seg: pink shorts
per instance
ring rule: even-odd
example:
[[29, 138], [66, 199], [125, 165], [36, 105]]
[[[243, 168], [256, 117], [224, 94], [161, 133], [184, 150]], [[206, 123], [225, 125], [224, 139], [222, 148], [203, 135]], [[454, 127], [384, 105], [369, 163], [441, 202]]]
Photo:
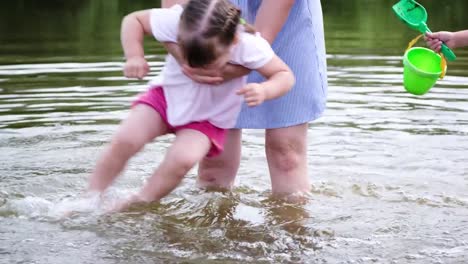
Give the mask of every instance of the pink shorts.
[[169, 124], [167, 117], [167, 103], [163, 91], [162, 87], [157, 86], [155, 87], [151, 87], [147, 92], [140, 95], [138, 99], [133, 102], [132, 107], [138, 104], [145, 104], [151, 107], [160, 114], [162, 119], [168, 127], [170, 133], [174, 133], [180, 130], [185, 129], [189, 129], [196, 130], [202, 133], [208, 137], [211, 142], [211, 147], [206, 157], [212, 157], [220, 154], [223, 150], [226, 130], [215, 126], [208, 121], [194, 122], [189, 123], [185, 125], [179, 126], [173, 126]]

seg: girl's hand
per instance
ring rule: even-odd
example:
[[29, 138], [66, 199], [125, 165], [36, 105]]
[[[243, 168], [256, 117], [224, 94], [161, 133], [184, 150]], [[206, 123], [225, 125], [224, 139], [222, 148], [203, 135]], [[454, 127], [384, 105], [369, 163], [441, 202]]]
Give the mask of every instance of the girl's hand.
[[194, 68], [184, 64], [182, 67], [183, 73], [191, 79], [196, 82], [201, 83], [213, 85], [217, 85], [223, 82], [224, 80], [222, 76], [223, 72], [223, 68]]
[[250, 83], [245, 86], [239, 90], [237, 92], [238, 95], [243, 95], [245, 101], [249, 107], [251, 107], [259, 105], [264, 102], [267, 96], [265, 87], [258, 83]]
[[128, 59], [127, 60], [124, 66], [124, 75], [129, 78], [136, 78], [141, 79], [147, 75], [149, 71], [149, 65], [144, 57], [132, 57]]
[[454, 48], [455, 46], [455, 41], [454, 34], [453, 32], [443, 31], [439, 31], [441, 32], [430, 33], [426, 33], [425, 38], [427, 45], [433, 50], [437, 52], [439, 52], [443, 43], [444, 43], [450, 48]]

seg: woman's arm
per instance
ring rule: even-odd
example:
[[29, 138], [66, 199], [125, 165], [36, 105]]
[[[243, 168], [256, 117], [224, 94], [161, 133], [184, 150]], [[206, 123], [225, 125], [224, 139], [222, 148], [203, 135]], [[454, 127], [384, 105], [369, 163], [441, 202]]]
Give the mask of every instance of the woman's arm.
[[457, 43], [456, 46], [457, 48], [461, 47], [465, 47], [468, 46], [468, 30], [462, 30], [464, 31], [460, 31], [453, 33], [455, 34], [456, 42]]
[[[287, 20], [289, 13], [292, 8], [294, 4], [295, 0], [263, 0], [257, 14], [254, 24], [256, 31], [260, 33], [262, 37], [266, 39], [270, 44], [272, 44], [277, 35], [281, 30], [283, 26]], [[223, 75], [222, 75], [225, 80], [228, 80], [246, 75], [250, 72], [250, 70], [241, 66], [233, 65], [229, 64], [223, 71]]]
[[[272, 44], [277, 35], [281, 30], [283, 26], [287, 20], [289, 13], [292, 8], [294, 4], [295, 0], [263, 0], [259, 9], [257, 13], [256, 20], [254, 23], [255, 30], [260, 33], [262, 37], [266, 39], [270, 44]], [[223, 75], [222, 75], [225, 80], [228, 80], [246, 75], [250, 72], [250, 70], [241, 66], [233, 65], [229, 64], [223, 71]]]
[[254, 24], [256, 31], [260, 32], [263, 38], [264, 38], [271, 44], [272, 44], [277, 35], [281, 30], [287, 19], [292, 8], [294, 4], [295, 0], [263, 0], [259, 9], [257, 13], [256, 20]]
[[439, 52], [443, 43], [444, 43], [450, 48], [456, 48], [468, 46], [468, 30], [464, 30], [455, 32], [446, 31], [442, 31], [430, 33], [426, 33], [425, 38], [428, 46], [435, 51]]
[[238, 91], [236, 94], [243, 95], [248, 106], [255, 106], [261, 104], [266, 100], [270, 100], [282, 96], [292, 88], [295, 83], [295, 78], [290, 68], [276, 55], [265, 65], [255, 71], [257, 71], [266, 78], [266, 81], [259, 83], [249, 83]]
[[169, 8], [176, 4], [180, 4], [182, 5], [188, 2], [188, 0], [162, 0], [161, 7], [164, 8]]

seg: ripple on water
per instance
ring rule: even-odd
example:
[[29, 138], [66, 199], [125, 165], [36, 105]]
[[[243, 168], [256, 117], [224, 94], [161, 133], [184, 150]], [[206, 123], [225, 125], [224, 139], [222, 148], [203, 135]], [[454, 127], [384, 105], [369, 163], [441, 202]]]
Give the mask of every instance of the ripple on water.
[[86, 184], [86, 178], [104, 144], [108, 141], [120, 120], [126, 116], [132, 100], [140, 92], [145, 90], [147, 80], [160, 72], [162, 62], [151, 62], [155, 72], [143, 81], [126, 80], [121, 74], [121, 62], [55, 63], [12, 65], [0, 65], [0, 145], [3, 155], [0, 188], [9, 192], [0, 193], [0, 218], [2, 222], [2, 239], [15, 246], [11, 249], [0, 245], [0, 255], [7, 255], [15, 262], [20, 262], [24, 256], [33, 256], [25, 261], [38, 262], [47, 257], [59, 263], [62, 251], [72, 257], [83, 256], [88, 262], [105, 263], [169, 262], [258, 263], [379, 263], [392, 262], [433, 263], [447, 259], [455, 263], [466, 258], [466, 245], [462, 243], [468, 237], [466, 184], [468, 167], [465, 153], [468, 145], [468, 79], [464, 60], [450, 66], [450, 74], [422, 98], [405, 93], [402, 86], [400, 56], [360, 56], [343, 54], [329, 57], [329, 92], [327, 110], [322, 118], [310, 124], [308, 156], [312, 184], [310, 201], [300, 206], [270, 198], [270, 182], [264, 148], [264, 132], [253, 130], [244, 131], [242, 164], [233, 192], [207, 192], [196, 189], [195, 171], [191, 172], [175, 192], [161, 202], [114, 214], [103, 213], [116, 201], [136, 191], [157, 165], [173, 137], [167, 137], [153, 143], [131, 161], [127, 169], [106, 196], [104, 204], [79, 195]]

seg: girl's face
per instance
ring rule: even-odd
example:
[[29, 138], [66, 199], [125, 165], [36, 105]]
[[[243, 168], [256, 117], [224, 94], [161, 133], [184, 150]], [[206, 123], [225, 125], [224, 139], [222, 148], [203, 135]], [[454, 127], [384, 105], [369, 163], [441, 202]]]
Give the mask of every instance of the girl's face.
[[[179, 43], [181, 48], [181, 54], [184, 59], [185, 64], [189, 65], [193, 68], [201, 68], [213, 70], [220, 69], [229, 63], [231, 55], [232, 48], [237, 44], [237, 36], [234, 36], [232, 43], [227, 46], [215, 37], [203, 39], [199, 37], [193, 38], [188, 38], [186, 47], [184, 45], [184, 41], [179, 39]], [[194, 41], [192, 43], [188, 41]]]
[[225, 65], [229, 63], [230, 59], [230, 48], [226, 48], [224, 52], [222, 52], [220, 56], [213, 62], [203, 67], [203, 68], [210, 69], [220, 69], [224, 67]]
[[233, 47], [237, 44], [237, 36], [236, 36], [233, 43], [227, 47], [221, 48], [223, 49], [218, 50], [218, 54], [221, 54], [215, 61], [203, 67], [203, 68], [208, 69], [221, 69], [227, 64], [230, 62], [231, 55], [231, 51]]

